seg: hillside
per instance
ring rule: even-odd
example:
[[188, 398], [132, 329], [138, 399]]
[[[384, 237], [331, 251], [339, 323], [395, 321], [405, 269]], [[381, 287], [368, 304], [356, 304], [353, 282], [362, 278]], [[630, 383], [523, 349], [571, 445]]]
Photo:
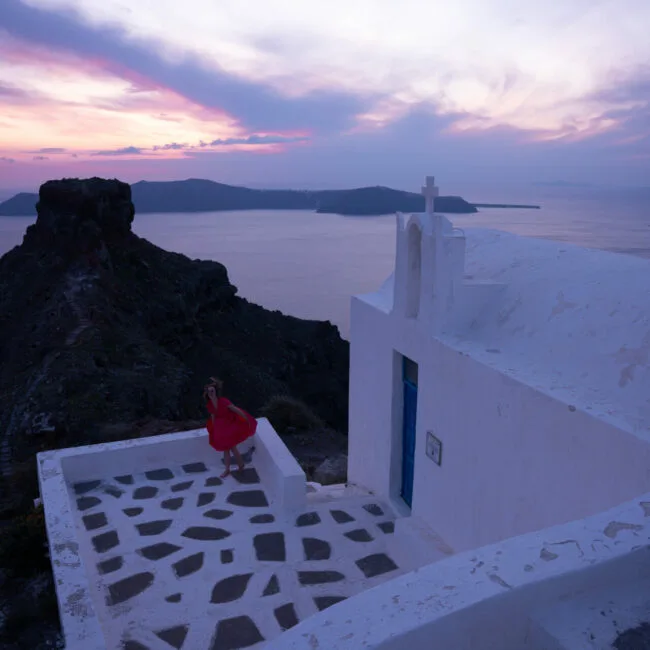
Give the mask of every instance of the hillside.
[[[235, 186], [199, 179], [190, 179], [181, 181], [163, 181], [159, 182], [141, 181], [131, 185], [132, 201], [138, 213], [196, 212], [265, 209], [290, 210], [294, 209], [315, 210], [319, 212], [358, 215], [386, 214], [398, 211], [421, 211], [424, 207], [424, 199], [420, 195], [381, 187], [371, 187], [348, 190], [310, 191], [284, 190], [261, 190]], [[0, 216], [36, 216], [37, 194], [21, 193], [0, 204]], [[438, 197], [435, 208], [441, 212], [457, 213], [477, 212], [475, 208], [459, 197]]]

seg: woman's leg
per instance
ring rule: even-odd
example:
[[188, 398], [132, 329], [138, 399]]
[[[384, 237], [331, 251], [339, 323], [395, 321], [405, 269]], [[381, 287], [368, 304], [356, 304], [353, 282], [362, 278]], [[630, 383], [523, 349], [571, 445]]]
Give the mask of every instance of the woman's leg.
[[242, 457], [241, 454], [236, 446], [232, 448], [232, 451], [237, 464], [240, 471], [243, 470], [245, 465]]
[[223, 478], [227, 477], [230, 473], [230, 465], [231, 461], [230, 450], [226, 450], [225, 452], [224, 450], [224, 458], [225, 470], [221, 476], [221, 478]]

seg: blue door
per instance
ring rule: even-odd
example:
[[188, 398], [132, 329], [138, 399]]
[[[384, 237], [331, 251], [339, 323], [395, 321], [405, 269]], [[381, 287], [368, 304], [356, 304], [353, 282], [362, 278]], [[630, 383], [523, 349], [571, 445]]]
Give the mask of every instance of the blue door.
[[403, 428], [402, 451], [402, 476], [401, 495], [403, 499], [410, 507], [412, 503], [416, 433], [417, 391], [417, 365], [405, 357], [403, 371]]

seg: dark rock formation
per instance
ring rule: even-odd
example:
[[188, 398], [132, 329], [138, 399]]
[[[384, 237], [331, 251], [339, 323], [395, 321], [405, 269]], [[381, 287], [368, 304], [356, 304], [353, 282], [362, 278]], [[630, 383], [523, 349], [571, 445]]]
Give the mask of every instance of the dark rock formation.
[[[227, 397], [254, 414], [274, 395], [290, 395], [306, 403], [333, 430], [344, 431], [347, 419], [348, 345], [330, 323], [305, 321], [266, 310], [239, 297], [222, 264], [195, 260], [159, 248], [131, 233], [134, 212], [130, 187], [120, 181], [96, 179], [49, 181], [40, 188], [37, 222], [28, 228], [22, 244], [0, 258], [0, 526], [12, 526], [10, 518], [27, 511], [36, 495], [34, 454], [37, 450], [83, 444], [201, 426], [206, 417], [201, 388], [211, 374], [224, 378]], [[314, 437], [310, 455], [320, 442]], [[0, 583], [4, 567], [0, 556]]]
[[114, 179], [48, 181], [41, 187], [37, 222], [28, 228], [22, 244], [0, 258], [0, 428], [5, 456], [3, 470], [6, 474], [7, 452], [15, 460], [28, 459], [45, 436], [56, 440], [56, 446], [99, 441], [144, 419], [201, 421], [205, 416], [200, 389], [210, 374], [224, 378], [229, 398], [255, 414], [274, 395], [289, 394], [305, 402], [330, 426], [341, 431], [346, 426], [348, 349], [335, 327], [325, 322], [304, 321], [266, 310], [238, 297], [224, 266], [216, 262], [190, 260], [182, 255], [166, 252], [130, 232], [134, 215], [129, 186]]

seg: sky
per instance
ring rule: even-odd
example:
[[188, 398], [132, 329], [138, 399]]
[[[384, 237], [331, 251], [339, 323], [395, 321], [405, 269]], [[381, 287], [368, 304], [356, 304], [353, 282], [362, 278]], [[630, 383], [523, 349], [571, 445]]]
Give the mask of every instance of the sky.
[[257, 187], [348, 187], [378, 185], [418, 189], [425, 174], [456, 186], [465, 182], [491, 184], [562, 181], [608, 185], [650, 185], [650, 0], [301, 0], [0, 0], [0, 190], [34, 190], [47, 178], [113, 176], [126, 181], [201, 178]]

